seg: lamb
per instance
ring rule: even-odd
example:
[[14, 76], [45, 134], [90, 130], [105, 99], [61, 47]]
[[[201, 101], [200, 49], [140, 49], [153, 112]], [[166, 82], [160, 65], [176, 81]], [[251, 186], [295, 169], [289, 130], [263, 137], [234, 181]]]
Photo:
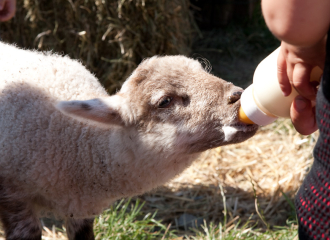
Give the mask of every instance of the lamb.
[[24, 50], [8, 44], [0, 43], [0, 153], [0, 217], [7, 239], [41, 239], [41, 227], [38, 217], [51, 213], [65, 220], [68, 239], [94, 239], [93, 230], [93, 218], [118, 199], [141, 194], [166, 182], [188, 167], [203, 151], [223, 145], [241, 142], [253, 136], [257, 130], [257, 126], [239, 123], [237, 117], [242, 89], [212, 75], [205, 70], [198, 61], [182, 56], [172, 56], [154, 57], [144, 60], [124, 83], [120, 91], [110, 97], [98, 80], [77, 61], [53, 53]]

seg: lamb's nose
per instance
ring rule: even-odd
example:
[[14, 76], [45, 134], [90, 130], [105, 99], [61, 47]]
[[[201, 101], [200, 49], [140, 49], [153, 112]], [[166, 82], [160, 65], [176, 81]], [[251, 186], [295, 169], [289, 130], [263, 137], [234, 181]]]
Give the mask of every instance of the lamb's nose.
[[231, 95], [227, 98], [227, 102], [228, 104], [232, 104], [238, 101], [240, 98], [242, 94], [242, 92], [240, 91], [235, 91], [237, 92], [232, 92]]

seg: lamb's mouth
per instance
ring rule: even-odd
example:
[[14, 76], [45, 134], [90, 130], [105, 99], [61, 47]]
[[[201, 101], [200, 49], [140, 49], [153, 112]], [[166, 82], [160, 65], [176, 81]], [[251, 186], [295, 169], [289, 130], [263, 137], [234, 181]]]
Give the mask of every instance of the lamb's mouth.
[[234, 123], [236, 124], [230, 124], [229, 126], [234, 128], [238, 131], [248, 132], [255, 131], [257, 130], [259, 126], [255, 124], [247, 124], [239, 122]]
[[250, 124], [244, 123], [239, 120], [239, 110], [241, 106], [241, 104], [240, 99], [235, 106], [235, 107], [233, 110], [232, 120], [230, 124], [229, 124], [226, 126], [231, 128], [236, 129], [237, 132], [253, 132], [258, 130], [259, 126], [255, 124]]
[[258, 127], [259, 126], [254, 124], [250, 125], [246, 124], [238, 122], [237, 123], [221, 127], [224, 134], [224, 141], [226, 142], [230, 142], [234, 139], [237, 139], [237, 134], [242, 137], [243, 136], [253, 136], [256, 131], [257, 131]]

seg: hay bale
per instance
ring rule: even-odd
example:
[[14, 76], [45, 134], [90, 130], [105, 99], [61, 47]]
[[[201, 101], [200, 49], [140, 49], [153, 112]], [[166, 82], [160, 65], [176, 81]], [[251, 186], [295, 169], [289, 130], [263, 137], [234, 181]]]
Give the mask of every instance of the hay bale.
[[31, 48], [37, 48], [41, 50], [51, 50], [64, 53], [73, 58], [80, 59], [88, 69], [95, 73], [102, 83], [110, 92], [114, 92], [129, 75], [141, 60], [154, 55], [173, 54], [188, 54], [190, 50], [191, 38], [191, 23], [193, 19], [189, 10], [189, 0], [78, 0], [18, 0], [18, 7], [15, 18], [9, 22], [0, 24], [0, 36], [4, 41], [17, 43], [20, 47]]

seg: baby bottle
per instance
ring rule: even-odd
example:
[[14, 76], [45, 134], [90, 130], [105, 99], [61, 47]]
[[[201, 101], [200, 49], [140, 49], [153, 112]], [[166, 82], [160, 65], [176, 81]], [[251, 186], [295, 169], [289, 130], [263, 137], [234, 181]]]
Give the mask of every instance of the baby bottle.
[[[270, 124], [280, 117], [285, 118], [290, 118], [290, 108], [294, 98], [299, 94], [297, 92], [293, 87], [290, 96], [285, 97], [282, 92], [277, 77], [277, 60], [280, 49], [279, 47], [261, 62], [257, 67], [254, 73], [253, 82], [243, 93], [241, 97], [241, 106], [239, 110], [239, 121], [249, 124], [256, 124], [262, 126]], [[311, 81], [319, 81], [323, 71], [318, 67], [316, 67], [312, 70], [311, 77]]]

